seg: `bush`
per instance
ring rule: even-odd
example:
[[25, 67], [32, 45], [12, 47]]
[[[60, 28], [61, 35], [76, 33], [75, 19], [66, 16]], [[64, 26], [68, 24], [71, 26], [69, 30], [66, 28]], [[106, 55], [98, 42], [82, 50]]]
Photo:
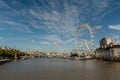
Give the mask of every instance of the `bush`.
[[17, 57], [22, 56], [26, 55], [25, 54], [25, 53], [15, 49], [4, 49], [0, 48], [0, 57], [14, 57], [16, 53]]

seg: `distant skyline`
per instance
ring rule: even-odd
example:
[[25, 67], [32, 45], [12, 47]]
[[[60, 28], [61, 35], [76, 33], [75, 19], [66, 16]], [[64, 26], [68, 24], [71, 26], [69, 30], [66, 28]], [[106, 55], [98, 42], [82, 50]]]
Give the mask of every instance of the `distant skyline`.
[[[95, 46], [99, 46], [99, 40], [104, 37], [106, 36], [115, 37], [120, 37], [120, 33], [119, 35], [120, 29], [120, 0], [0, 0], [0, 46], [6, 46], [11, 47], [22, 50], [36, 50], [48, 52], [59, 52], [70, 51], [75, 48], [74, 47], [74, 40], [75, 32], [77, 28], [80, 24], [87, 23], [94, 29], [95, 39]], [[86, 28], [83, 33], [79, 32], [80, 36], [85, 37], [86, 35], [86, 40], [88, 36], [89, 38], [89, 34], [87, 30]]]

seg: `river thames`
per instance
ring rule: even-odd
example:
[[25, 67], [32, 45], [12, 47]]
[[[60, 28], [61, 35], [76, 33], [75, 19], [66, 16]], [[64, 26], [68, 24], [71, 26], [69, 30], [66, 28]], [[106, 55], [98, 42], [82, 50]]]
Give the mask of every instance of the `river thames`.
[[77, 61], [64, 59], [56, 59], [38, 58], [33, 58], [35, 59], [21, 60], [15, 62], [11, 62], [6, 64], [0, 65], [0, 80], [120, 80], [120, 63], [116, 62], [102, 62], [94, 60], [81, 61]]

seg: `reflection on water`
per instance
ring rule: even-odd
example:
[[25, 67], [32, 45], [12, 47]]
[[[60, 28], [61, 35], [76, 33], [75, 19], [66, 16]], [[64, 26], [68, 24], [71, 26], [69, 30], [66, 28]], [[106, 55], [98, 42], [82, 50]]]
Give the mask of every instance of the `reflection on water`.
[[119, 77], [120, 71], [120, 63], [115, 63], [101, 62], [93, 60], [83, 61], [77, 61], [61, 59], [45, 59], [41, 58], [43, 59], [32, 59], [21, 61], [13, 62], [2, 65], [0, 65], [0, 80], [120, 80], [120, 75]]

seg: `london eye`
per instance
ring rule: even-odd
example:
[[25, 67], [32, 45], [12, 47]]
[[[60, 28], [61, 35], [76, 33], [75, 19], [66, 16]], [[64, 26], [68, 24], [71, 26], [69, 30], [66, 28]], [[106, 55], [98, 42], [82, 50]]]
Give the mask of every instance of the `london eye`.
[[[92, 53], [92, 51], [94, 47], [94, 34], [93, 30], [90, 25], [89, 25], [85, 23], [83, 24], [81, 24], [81, 25], [77, 27], [75, 34], [75, 48], [77, 52], [78, 56], [79, 55], [83, 52], [82, 51], [86, 51], [90, 53], [88, 54]], [[84, 45], [84, 50], [83, 48]], [[85, 49], [86, 49], [87, 50], [85, 50]]]

